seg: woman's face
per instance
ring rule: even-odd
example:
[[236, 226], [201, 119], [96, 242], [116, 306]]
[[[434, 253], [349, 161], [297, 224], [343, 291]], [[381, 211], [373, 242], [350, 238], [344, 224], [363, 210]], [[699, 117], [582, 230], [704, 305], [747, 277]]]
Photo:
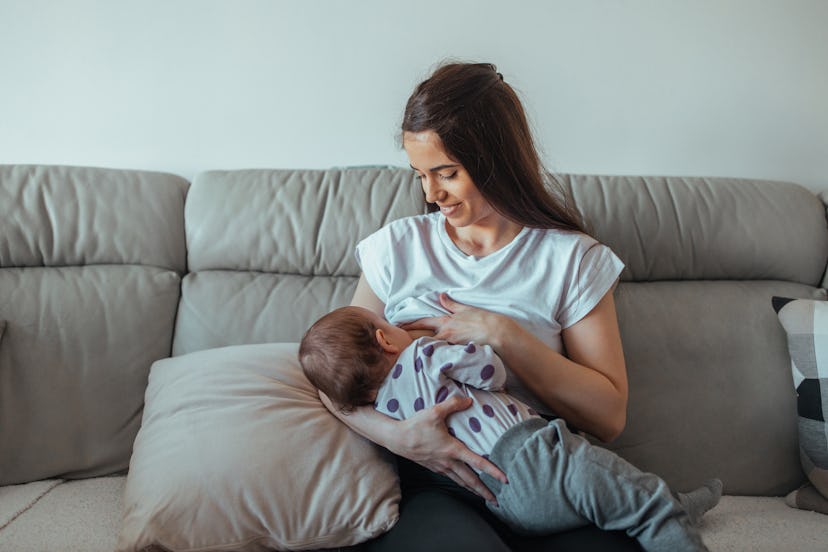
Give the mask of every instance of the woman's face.
[[444, 150], [441, 139], [433, 130], [418, 132], [405, 132], [403, 136], [403, 146], [408, 156], [411, 166], [421, 181], [427, 202], [437, 204], [449, 223], [456, 228], [477, 225], [483, 225], [499, 216], [481, 194], [463, 166], [449, 157]]

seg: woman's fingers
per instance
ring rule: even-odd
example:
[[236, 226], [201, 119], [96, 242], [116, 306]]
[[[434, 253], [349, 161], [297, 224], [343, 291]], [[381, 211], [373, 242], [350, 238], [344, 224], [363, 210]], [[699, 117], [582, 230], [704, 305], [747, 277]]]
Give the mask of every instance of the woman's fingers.
[[471, 451], [466, 445], [446, 432], [445, 420], [450, 415], [468, 408], [474, 403], [469, 397], [453, 396], [409, 419], [409, 423], [413, 421], [420, 430], [426, 430], [407, 442], [419, 442], [419, 453], [405, 456], [418, 462], [433, 471], [445, 475], [459, 485], [489, 501], [496, 501], [494, 496], [481, 480], [473, 468], [482, 471], [503, 482], [507, 482], [506, 476], [492, 463]]
[[[488, 500], [495, 500], [490, 491], [471, 468], [484, 472], [505, 484], [509, 482], [506, 475], [493, 463], [473, 452], [465, 446], [461, 444], [457, 451], [453, 471], [466, 487]], [[469, 397], [454, 396], [433, 407], [434, 414], [443, 420], [451, 414], [469, 408], [473, 402]]]
[[[473, 457], [485, 461], [467, 449], [461, 442], [457, 441], [457, 446], [448, 459], [441, 462], [428, 463], [423, 464], [428, 468], [449, 478], [460, 486], [478, 495], [488, 501], [496, 503], [496, 498], [489, 488], [485, 485], [474, 470], [472, 470], [468, 464], [461, 459], [468, 456], [470, 460], [475, 461]], [[497, 473], [502, 473], [495, 468], [494, 468]]]
[[473, 403], [471, 398], [458, 395], [452, 395], [452, 396], [432, 407], [433, 413], [437, 415], [440, 420], [444, 421], [446, 417], [456, 412], [468, 409]]
[[439, 301], [442, 306], [451, 313], [453, 313], [457, 310], [465, 305], [454, 300], [445, 292], [441, 292], [439, 295]]
[[461, 486], [483, 498], [485, 500], [489, 502], [497, 503], [496, 498], [492, 492], [482, 481], [475, 472], [466, 465], [461, 462], [457, 462], [453, 467], [452, 471], [446, 475]]
[[480, 456], [469, 451], [469, 454], [464, 458], [464, 462], [478, 471], [487, 473], [489, 475], [504, 484], [508, 484], [508, 478], [496, 465], [487, 459]]

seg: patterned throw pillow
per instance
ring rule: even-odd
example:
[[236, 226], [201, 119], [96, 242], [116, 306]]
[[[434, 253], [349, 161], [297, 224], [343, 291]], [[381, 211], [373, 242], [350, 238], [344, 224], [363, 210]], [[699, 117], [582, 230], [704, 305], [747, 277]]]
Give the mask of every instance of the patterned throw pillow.
[[787, 498], [788, 505], [828, 513], [828, 442], [828, 425], [825, 420], [828, 413], [828, 301], [774, 297], [773, 305], [787, 334], [789, 352], [792, 362], [793, 378], [798, 397], [797, 401], [800, 453], [803, 468], [814, 489], [807, 487], [793, 492]]

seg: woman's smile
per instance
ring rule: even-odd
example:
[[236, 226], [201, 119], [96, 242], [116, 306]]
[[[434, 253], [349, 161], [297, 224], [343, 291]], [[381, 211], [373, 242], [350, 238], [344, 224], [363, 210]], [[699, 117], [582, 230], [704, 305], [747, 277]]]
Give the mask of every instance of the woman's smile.
[[441, 212], [445, 217], [449, 218], [453, 216], [457, 212], [461, 206], [461, 203], [455, 203], [453, 204], [438, 204]]

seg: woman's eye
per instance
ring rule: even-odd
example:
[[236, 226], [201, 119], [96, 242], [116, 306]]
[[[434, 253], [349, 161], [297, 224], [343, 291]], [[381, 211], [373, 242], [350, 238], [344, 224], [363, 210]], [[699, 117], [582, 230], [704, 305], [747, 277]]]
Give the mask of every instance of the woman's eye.
[[448, 174], [439, 174], [439, 177], [443, 180], [449, 180], [455, 177], [458, 171], [454, 171]]

